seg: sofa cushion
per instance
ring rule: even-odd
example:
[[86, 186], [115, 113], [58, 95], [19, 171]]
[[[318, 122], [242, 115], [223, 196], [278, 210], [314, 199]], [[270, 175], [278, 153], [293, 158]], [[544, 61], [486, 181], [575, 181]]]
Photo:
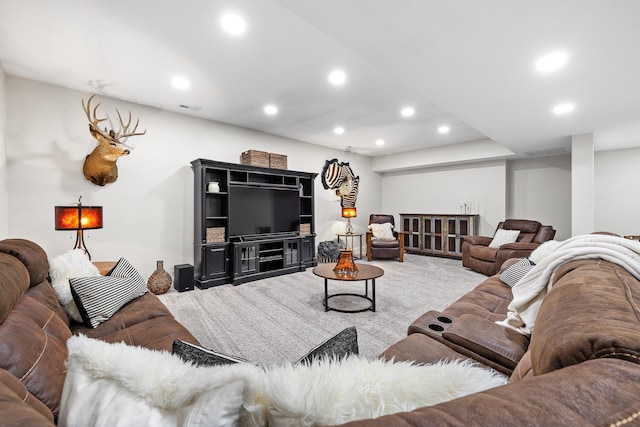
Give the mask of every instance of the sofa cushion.
[[95, 327], [107, 320], [120, 309], [123, 305], [147, 292], [147, 287], [145, 281], [133, 266], [126, 259], [121, 258], [107, 276], [73, 277], [69, 279], [74, 300], [82, 317], [83, 323], [88, 326]]
[[5, 370], [0, 369], [0, 414], [2, 414], [2, 426], [8, 426], [49, 427], [53, 426], [54, 419], [50, 410], [41, 402], [32, 395], [17, 378]]
[[0, 242], [0, 252], [8, 254], [20, 260], [28, 270], [30, 279], [30, 286], [34, 286], [46, 280], [48, 273], [48, 264], [46, 252], [37, 243], [22, 239], [5, 239]]
[[599, 259], [590, 259], [570, 262], [561, 267], [556, 273], [553, 285], [543, 301], [536, 318], [536, 323], [531, 336], [531, 354], [533, 370], [536, 376], [595, 358], [620, 358], [636, 364], [640, 362], [640, 307], [640, 283], [625, 269], [615, 264]]
[[519, 230], [523, 233], [527, 233], [536, 234], [540, 228], [542, 224], [537, 221], [518, 219], [508, 219], [504, 221], [503, 226], [504, 229], [515, 230]]
[[17, 301], [22, 297], [29, 287], [30, 281], [28, 270], [18, 259], [10, 255], [4, 253], [0, 253], [0, 324], [4, 321], [11, 312]]

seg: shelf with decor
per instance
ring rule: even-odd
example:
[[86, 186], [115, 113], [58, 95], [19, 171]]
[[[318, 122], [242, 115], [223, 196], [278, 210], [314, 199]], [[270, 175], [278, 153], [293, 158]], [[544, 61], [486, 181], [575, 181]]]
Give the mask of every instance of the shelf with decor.
[[247, 165], [234, 164], [203, 159], [197, 159], [192, 162], [194, 174], [194, 273], [197, 287], [206, 288], [226, 283], [238, 284], [261, 278], [298, 271], [315, 265], [314, 180], [317, 174]]
[[479, 220], [479, 215], [469, 214], [413, 214], [405, 213], [400, 215], [402, 230], [405, 234], [405, 252], [410, 253], [448, 257], [462, 259], [462, 242], [465, 236], [477, 235]]

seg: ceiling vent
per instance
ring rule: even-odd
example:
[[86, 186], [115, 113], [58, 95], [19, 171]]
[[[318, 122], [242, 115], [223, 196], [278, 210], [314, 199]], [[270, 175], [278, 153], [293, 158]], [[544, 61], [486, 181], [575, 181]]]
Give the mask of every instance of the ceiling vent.
[[525, 156], [536, 157], [564, 154], [569, 152], [563, 147], [556, 147], [558, 148], [553, 148], [533, 151], [529, 151], [525, 152]]
[[200, 111], [202, 109], [201, 107], [185, 105], [186, 104], [181, 104], [179, 105], [182, 109], [183, 108], [195, 111]]

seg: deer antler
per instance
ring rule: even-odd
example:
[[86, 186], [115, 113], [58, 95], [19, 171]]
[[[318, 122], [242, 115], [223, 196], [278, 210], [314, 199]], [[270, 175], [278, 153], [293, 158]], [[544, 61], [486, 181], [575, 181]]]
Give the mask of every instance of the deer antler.
[[93, 97], [94, 99], [95, 94], [88, 99], [86, 106], [85, 107], [84, 99], [82, 99], [82, 105], [86, 115], [90, 123], [90, 126], [92, 130], [108, 138], [105, 127], [105, 132], [101, 131], [98, 125], [101, 122], [107, 120], [107, 117], [100, 119], [96, 117], [97, 110], [101, 103], [98, 103], [91, 112], [91, 104]]
[[117, 133], [115, 136], [116, 139], [125, 138], [131, 136], [135, 136], [142, 135], [146, 134], [146, 130], [140, 133], [136, 133], [137, 128], [139, 124], [139, 117], [137, 120], [133, 130], [129, 133], [127, 133], [129, 127], [131, 123], [131, 113], [129, 110], [128, 121], [126, 125], [123, 122], [121, 115], [117, 109], [116, 110], [117, 114], [119, 118], [122, 133]]

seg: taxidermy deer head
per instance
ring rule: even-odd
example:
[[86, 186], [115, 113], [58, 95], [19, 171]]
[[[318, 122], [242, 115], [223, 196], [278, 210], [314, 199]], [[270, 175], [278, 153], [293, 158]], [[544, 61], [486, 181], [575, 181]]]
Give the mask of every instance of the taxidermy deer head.
[[129, 127], [131, 124], [131, 112], [129, 112], [128, 121], [125, 125], [118, 110], [116, 109], [120, 125], [120, 129], [118, 133], [113, 130], [109, 130], [105, 127], [103, 131], [99, 127], [100, 122], [107, 120], [107, 117], [99, 119], [95, 116], [100, 103], [98, 103], [91, 111], [91, 104], [94, 94], [88, 100], [86, 106], [83, 99], [82, 104], [83, 108], [89, 121], [89, 128], [90, 134], [98, 141], [98, 146], [86, 157], [83, 168], [83, 172], [86, 179], [97, 185], [102, 186], [106, 184], [116, 182], [118, 175], [117, 167], [116, 163], [119, 157], [127, 155], [131, 152], [120, 140], [131, 136], [144, 135], [147, 131], [136, 133], [139, 121], [137, 120], [133, 130], [129, 132]]

